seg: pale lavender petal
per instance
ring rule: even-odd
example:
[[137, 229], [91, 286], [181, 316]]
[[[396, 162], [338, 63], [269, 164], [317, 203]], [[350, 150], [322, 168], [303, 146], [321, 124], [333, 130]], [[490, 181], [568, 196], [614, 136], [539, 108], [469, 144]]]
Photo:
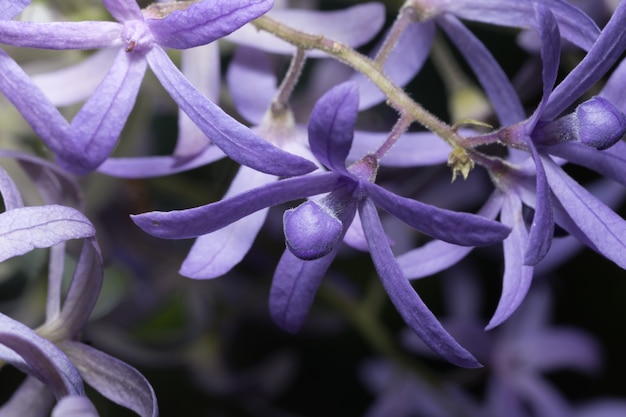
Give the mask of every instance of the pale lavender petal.
[[446, 331], [421, 299], [402, 272], [390, 249], [375, 206], [367, 197], [359, 206], [359, 212], [374, 264], [384, 286], [392, 302], [409, 327], [433, 350], [455, 365], [472, 368], [481, 366], [471, 354], [457, 343]]
[[[422, 22], [411, 24], [404, 32], [383, 65], [383, 70], [386, 76], [398, 86], [403, 86], [413, 79], [420, 70], [429, 54], [435, 30], [435, 26], [434, 22]], [[360, 73], [356, 73], [351, 79], [359, 84], [359, 109], [361, 110], [369, 108], [376, 104], [383, 102], [386, 98], [379, 88], [368, 78]]]
[[213, 143], [225, 152], [229, 157], [242, 164], [266, 173], [278, 175], [298, 175], [313, 171], [316, 167], [312, 162], [283, 151], [277, 148], [255, 134], [251, 130], [240, 124], [209, 100], [192, 85], [185, 78], [170, 60], [164, 50], [155, 46], [147, 55], [150, 66], [161, 83], [180, 107], [194, 121]]
[[112, 16], [115, 19], [120, 22], [124, 22], [130, 20], [142, 20], [143, 16], [141, 10], [138, 5], [136, 1], [132, 0], [103, 0], [103, 4]]
[[72, 143], [64, 143], [68, 151], [57, 153], [60, 165], [72, 172], [81, 174], [90, 172], [102, 163], [110, 154], [117, 143], [119, 136], [134, 105], [146, 68], [146, 61], [142, 58], [120, 50], [108, 74], [90, 98], [73, 119], [71, 125], [71, 131]]
[[91, 49], [99, 49], [122, 45], [122, 25], [116, 22], [98, 21], [70, 22], [28, 22], [5, 20], [0, 20], [0, 43], [6, 44], [18, 47], [59, 50], [76, 49], [86, 50]]
[[199, 154], [190, 158], [181, 158], [173, 156], [159, 156], [116, 158], [108, 158], [103, 164], [98, 167], [97, 171], [110, 176], [124, 178], [150, 178], [170, 175], [194, 169], [214, 162], [224, 157], [224, 153], [216, 146], [208, 146]]
[[160, 45], [171, 48], [182, 49], [204, 45], [223, 37], [267, 12], [273, 5], [273, 0], [206, 0], [194, 3], [182, 10], [175, 10], [165, 17], [155, 19], [150, 16], [150, 9], [146, 9], [146, 23]]
[[291, 178], [268, 184], [262, 187], [245, 192], [231, 198], [196, 208], [167, 212], [152, 212], [136, 215], [131, 215], [132, 220], [145, 231], [157, 237], [168, 239], [181, 239], [195, 237], [209, 233], [219, 229], [261, 209], [294, 200], [328, 192], [334, 189], [339, 178], [337, 174], [331, 172]]
[[337, 172], [348, 174], [346, 167], [346, 158], [351, 148], [358, 111], [358, 89], [355, 82], [346, 82], [335, 87], [319, 99], [312, 111], [308, 126], [308, 133], [310, 148], [316, 158], [326, 166]]
[[[406, 133], [402, 135], [389, 151], [380, 159], [380, 164], [384, 166], [408, 167], [436, 165], [446, 163], [451, 150], [450, 146], [446, 142], [436, 135], [430, 132], [418, 132], [416, 133]], [[389, 135], [386, 133], [376, 133], [357, 130], [347, 160], [352, 161], [359, 159], [365, 155], [375, 152], [382, 145]]]
[[605, 399], [597, 399], [578, 407], [575, 412], [575, 417], [621, 417], [626, 415], [626, 400], [609, 398]]
[[344, 243], [345, 243], [355, 249], [366, 252], [368, 251], [367, 241], [366, 240], [363, 231], [359, 215], [356, 213], [353, 219], [344, 236]]
[[508, 238], [503, 241], [505, 267], [502, 286], [502, 293], [495, 312], [486, 328], [489, 330], [499, 325], [511, 316], [523, 301], [530, 287], [533, 274], [533, 268], [523, 264], [523, 255], [528, 244], [528, 235], [522, 213], [522, 203], [516, 195], [509, 193], [504, 197], [501, 215], [501, 222], [512, 227], [512, 231]]
[[23, 207], [24, 205], [20, 192], [12, 178], [9, 175], [1, 166], [0, 169], [0, 192], [4, 206], [5, 211]]
[[65, 241], [51, 247], [50, 249], [48, 265], [48, 275], [45, 322], [48, 322], [57, 317], [61, 310], [61, 303], [63, 288], [63, 283], [66, 249]]
[[289, 250], [285, 250], [276, 268], [270, 292], [269, 300], [270, 312], [273, 319], [281, 328], [289, 332], [294, 333], [300, 329], [306, 318], [315, 296], [317, 290], [330, 265], [336, 256], [339, 246], [338, 244], [330, 253], [323, 257], [315, 260], [303, 260], [295, 256]]
[[543, 159], [548, 181], [555, 197], [561, 204], [576, 225], [584, 235], [600, 253], [621, 267], [626, 269], [626, 222], [611, 209], [595, 197], [570, 177], [551, 159]]
[[564, 79], [554, 90], [545, 109], [543, 118], [547, 120], [553, 119], [561, 113], [594, 84], [602, 78], [606, 73], [621, 57], [626, 47], [626, 33], [623, 29], [626, 18], [626, 2], [621, 1], [619, 5], [602, 31], [596, 42], [583, 59]]
[[[267, 209], [262, 209], [212, 233], [198, 237], [183, 263], [179, 272], [186, 277], [197, 279], [214, 278], [225, 274], [241, 261], [248, 252], [266, 219]], [[265, 185], [276, 180], [278, 178], [251, 169], [242, 165], [223, 199], [226, 199], [248, 190]]]
[[46, 73], [36, 74], [31, 77], [34, 85], [43, 91], [43, 92], [53, 105], [58, 106], [68, 106], [85, 100], [92, 95], [111, 67], [115, 57], [118, 53], [118, 48], [107, 48], [96, 52], [75, 65]]
[[514, 375], [514, 389], [516, 393], [527, 405], [532, 410], [533, 414], [540, 416], [561, 417], [569, 417], [573, 414], [567, 401], [555, 387], [542, 378], [533, 374], [525, 374], [523, 375]]
[[135, 369], [123, 362], [102, 352], [81, 343], [66, 341], [61, 344], [63, 349], [81, 371], [81, 375], [85, 382], [91, 386], [102, 395], [117, 404], [136, 412], [140, 417], [158, 417], [158, 408], [155, 393], [148, 381]]
[[[211, 101], [218, 102], [220, 91], [220, 63], [219, 48], [217, 43], [210, 44], [188, 49], [181, 52], [181, 71], [192, 84]], [[176, 146], [173, 155], [179, 157], [188, 157], [195, 156], [204, 151], [211, 142], [206, 136], [180, 108], [178, 114], [178, 134]]]
[[[474, 247], [460, 246], [438, 240], [434, 240], [425, 244], [421, 247], [405, 253], [397, 257], [397, 261], [404, 275], [409, 279], [416, 279], [426, 277], [442, 271], [456, 264], [474, 249]], [[478, 213], [488, 219], [495, 219], [501, 208], [503, 199], [502, 194], [496, 191], [492, 195]]]
[[0, 406], [0, 416], [6, 416], [35, 417], [48, 415], [54, 404], [55, 399], [45, 384], [38, 379], [29, 375], [20, 385], [17, 390], [13, 392], [10, 399]]
[[227, 72], [226, 79], [237, 111], [245, 118], [256, 125], [260, 125], [266, 112], [278, 90], [276, 75], [266, 52], [257, 49], [244, 46], [240, 46], [236, 50]]
[[[271, 10], [267, 16], [296, 29], [311, 34], [321, 34], [328, 38], [353, 47], [361, 46], [373, 38], [383, 26], [385, 19], [385, 13], [384, 6], [379, 3], [366, 3], [341, 10], [333, 11], [318, 11], [286, 9]], [[289, 55], [294, 55], [296, 47], [265, 32], [259, 32], [253, 25], [247, 25], [225, 38], [233, 42], [274, 53]], [[308, 51], [306, 55], [314, 57], [326, 57], [325, 53], [318, 51]]]
[[25, 7], [29, 5], [31, 1], [29, 0], [11, 0], [13, 1], [3, 2], [0, 6], [0, 20], [7, 20], [11, 19], [23, 11]]
[[90, 315], [95, 305], [99, 295], [103, 279], [103, 262], [97, 242], [94, 238], [89, 238], [84, 241], [83, 247], [58, 319], [63, 325], [63, 330], [66, 334], [66, 339], [75, 338], [78, 332], [82, 330]]
[[500, 223], [472, 214], [452, 211], [435, 207], [407, 198], [396, 195], [375, 184], [364, 183], [372, 199], [382, 208], [415, 229], [428, 235], [447, 242], [465, 246], [481, 246], [493, 244], [501, 241], [509, 234], [510, 229]]
[[44, 382], [53, 393], [57, 399], [70, 394], [84, 394], [84, 390], [81, 377], [77, 369], [63, 352], [51, 342], [37, 335], [33, 330], [18, 322], [0, 313], [0, 344], [12, 349], [20, 357], [15, 364], [16, 356], [7, 356], [5, 351], [0, 351], [3, 359], [21, 368], [26, 364], [29, 374]]
[[29, 252], [35, 248], [45, 248], [67, 240], [89, 237], [95, 234], [94, 227], [84, 215], [72, 208], [55, 205], [47, 206], [25, 207], [0, 213], [0, 261]]
[[85, 396], [71, 395], [72, 396], [67, 396], [61, 399], [52, 411], [51, 417], [98, 417], [99, 415], [96, 409], [89, 399]]
[[[533, 26], [535, 14], [534, 9], [534, 2], [510, 0], [484, 0], [477, 4], [472, 0], [456, 0], [447, 3], [446, 10], [463, 19], [510, 27], [527, 28]], [[566, 1], [560, 0], [542, 0], [541, 4], [547, 7], [555, 15], [562, 36], [566, 39], [585, 50], [591, 49], [600, 31], [591, 18], [579, 9]]]
[[438, 23], [457, 47], [459, 51], [467, 61], [492, 103], [492, 106], [502, 125], [510, 125], [525, 119], [525, 114], [518, 97], [508, 78], [490, 52], [478, 38], [470, 31], [454, 16], [446, 14], [437, 19]]

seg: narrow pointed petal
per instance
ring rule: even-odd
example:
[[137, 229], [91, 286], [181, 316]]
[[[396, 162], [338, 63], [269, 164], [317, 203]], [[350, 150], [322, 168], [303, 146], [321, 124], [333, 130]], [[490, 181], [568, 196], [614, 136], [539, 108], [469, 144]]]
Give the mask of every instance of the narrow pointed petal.
[[71, 125], [72, 144], [65, 144], [67, 151], [59, 154], [59, 164], [72, 172], [80, 174], [91, 172], [107, 158], [117, 143], [119, 136], [134, 105], [146, 68], [146, 63], [144, 59], [120, 50], [110, 71], [94, 93], [73, 119]]
[[609, 78], [603, 87], [599, 95], [614, 104], [622, 113], [626, 113], [626, 95], [622, 94], [621, 93], [626, 83], [626, 59], [623, 59], [611, 74]]
[[528, 236], [522, 213], [522, 204], [518, 197], [513, 194], [508, 194], [504, 197], [501, 215], [502, 223], [512, 226], [512, 231], [508, 238], [503, 241], [505, 268], [503, 277], [502, 292], [497, 308], [486, 329], [490, 330], [503, 322], [512, 315], [522, 302], [529, 290], [533, 274], [533, 268], [523, 264], [523, 256], [528, 245]]
[[509, 234], [510, 229], [500, 223], [473, 214], [457, 212], [439, 208], [407, 198], [396, 195], [375, 184], [365, 183], [367, 189], [372, 199], [382, 208], [415, 229], [435, 238], [451, 243], [464, 246], [481, 246], [493, 244], [501, 241]]
[[457, 47], [459, 51], [467, 61], [492, 103], [494, 109], [502, 125], [510, 125], [525, 119], [525, 114], [518, 96], [508, 78], [488, 49], [484, 45], [481, 41], [454, 16], [446, 14], [437, 19], [438, 23]]
[[387, 241], [377, 212], [373, 202], [366, 198], [359, 206], [359, 212], [374, 264], [384, 287], [397, 310], [412, 330], [433, 350], [452, 363], [459, 366], [473, 368], [481, 366], [471, 354], [457, 343], [423, 302], [402, 272], [392, 253]]
[[285, 250], [277, 266], [272, 283], [269, 300], [270, 312], [273, 319], [281, 328], [291, 333], [299, 331], [307, 316], [318, 288], [328, 268], [336, 256], [339, 246], [337, 245], [330, 253], [323, 257], [315, 260], [303, 260], [295, 256], [289, 250]]
[[611, 148], [601, 151], [579, 143], [570, 142], [549, 147], [550, 154], [563, 158], [570, 162], [589, 168], [607, 177], [626, 186], [626, 143], [619, 141]]
[[98, 21], [70, 22], [29, 22], [0, 20], [0, 43], [18, 47], [59, 50], [78, 50], [100, 49], [122, 45], [122, 25], [116, 22]]
[[132, 220], [145, 231], [157, 237], [168, 239], [182, 239], [200, 236], [220, 229], [256, 211], [282, 203], [331, 191], [335, 186], [339, 178], [334, 172], [323, 173], [291, 178], [268, 184], [262, 187], [245, 192], [231, 198], [207, 205], [191, 209], [167, 212], [152, 212], [136, 215], [131, 215]]
[[45, 95], [54, 106], [66, 106], [78, 103], [87, 99], [91, 96], [102, 81], [109, 70], [118, 52], [118, 48], [108, 48], [96, 52], [75, 65], [57, 70], [40, 74], [33, 75], [32, 80], [33, 84], [43, 91]]
[[[429, 276], [447, 269], [462, 260], [474, 247], [460, 246], [438, 240], [434, 240], [425, 244], [421, 247], [415, 249], [405, 253], [397, 257], [397, 261], [404, 275], [409, 279], [417, 279]], [[488, 219], [495, 219], [500, 211], [502, 204], [502, 194], [496, 191], [491, 196], [479, 211], [478, 214]]]
[[[472, 0], [456, 0], [446, 5], [446, 10], [463, 19], [493, 24], [501, 26], [524, 28], [532, 27], [534, 23], [534, 2], [510, 0], [490, 0], [482, 1], [478, 4]], [[573, 5], [564, 0], [544, 0], [540, 3], [550, 9], [555, 16], [563, 37], [585, 50], [590, 50], [599, 34], [600, 30], [590, 17]]]
[[45, 206], [25, 207], [4, 212], [0, 214], [0, 261], [29, 252], [35, 248], [45, 248], [67, 240], [90, 237], [95, 234], [94, 227], [84, 215], [72, 208], [55, 205]]
[[273, 0], [206, 0], [193, 3], [188, 7], [182, 10], [175, 10], [165, 17], [161, 18], [152, 18], [150, 6], [145, 12], [147, 24], [158, 43], [165, 47], [183, 49], [207, 44], [225, 36], [267, 12], [273, 5]]
[[[46, 384], [53, 393], [57, 399], [73, 394], [84, 395], [84, 390], [81, 377], [78, 371], [66, 355], [51, 342], [37, 335], [33, 330], [1, 313], [0, 315], [0, 344], [12, 349], [19, 357], [6, 355], [4, 351], [0, 351], [3, 360], [22, 368], [26, 365], [30, 374]], [[18, 362], [14, 362], [17, 358]]]
[[347, 174], [346, 161], [352, 142], [358, 109], [358, 89], [356, 83], [348, 82], [336, 86], [319, 99], [312, 111], [308, 127], [309, 142], [311, 150], [318, 160], [328, 167], [335, 171]]
[[[267, 209], [262, 209], [220, 229], [206, 235], [198, 237], [183, 263], [179, 272], [186, 277], [197, 279], [214, 278], [225, 274], [241, 261], [248, 252], [265, 221], [267, 214]], [[223, 199], [229, 198], [251, 189], [263, 186], [277, 180], [275, 176], [264, 174], [242, 165]]]
[[552, 120], [567, 109], [571, 104], [594, 84], [602, 78], [621, 57], [626, 49], [626, 33], [623, 29], [626, 22], [626, 2], [621, 1], [594, 44], [582, 61], [572, 70], [554, 90], [544, 111], [543, 119]]
[[529, 147], [531, 150], [536, 167], [536, 198], [535, 211], [530, 229], [527, 248], [524, 257], [524, 264], [534, 266], [544, 258], [548, 251], [552, 242], [554, 226], [554, 217], [551, 200], [552, 198], [542, 161], [534, 145], [529, 140]]
[[[405, 86], [421, 69], [429, 54], [435, 31], [435, 26], [434, 22], [422, 22], [412, 24], [407, 28], [383, 65], [383, 70], [386, 76], [398, 86]], [[381, 91], [371, 80], [360, 73], [356, 73], [351, 79], [359, 84], [359, 109], [361, 110], [369, 108], [386, 100], [385, 96]]]
[[124, 178], [151, 178], [170, 175], [194, 169], [212, 163], [226, 156], [217, 146], [209, 146], [199, 154], [190, 158], [181, 158], [174, 156], [159, 156], [116, 158], [109, 158], [101, 165], [96, 169], [100, 173], [115, 177]]
[[65, 241], [51, 247], [50, 249], [48, 265], [48, 282], [47, 289], [45, 322], [51, 321], [58, 316], [61, 310], [61, 303], [63, 291], [63, 283], [66, 249]]
[[553, 161], [547, 158], [543, 160], [547, 178], [554, 195], [561, 204], [576, 225], [597, 251], [614, 262], [622, 268], [626, 268], [626, 222], [610, 208], [596, 198], [570, 177]]
[[66, 332], [66, 338], [70, 339], [75, 337], [83, 328], [94, 308], [99, 295], [103, 280], [103, 262], [97, 242], [94, 237], [84, 241], [82, 250], [58, 319], [63, 325], [63, 331]]
[[540, 4], [536, 5], [536, 25], [541, 41], [542, 75], [543, 88], [541, 101], [533, 114], [527, 123], [529, 133], [536, 125], [539, 119], [542, 118], [542, 113], [546, 105], [552, 90], [556, 81], [560, 60], [560, 36], [556, 20], [551, 12]]
[[62, 343], [62, 347], [67, 354], [81, 371], [81, 375], [85, 382], [91, 386], [102, 395], [117, 404], [136, 412], [140, 417], [158, 417], [158, 408], [155, 393], [148, 381], [135, 369], [125, 363], [102, 352], [81, 343], [67, 341]]
[[87, 397], [83, 396], [71, 395], [73, 396], [67, 396], [60, 400], [59, 402], [52, 411], [51, 417], [100, 417], [95, 407]]
[[[371, 2], [354, 6], [346, 9], [328, 12], [290, 9], [269, 11], [268, 16], [276, 20], [309, 34], [321, 34], [328, 38], [353, 47], [361, 46], [372, 39], [381, 29], [385, 20], [385, 10], [381, 3]], [[296, 47], [265, 32], [260, 32], [252, 25], [247, 25], [225, 38], [233, 42], [269, 52], [288, 55], [294, 55]], [[317, 57], [326, 57], [325, 53], [317, 51], [308, 51], [306, 56]]]
[[529, 365], [541, 372], [549, 372], [564, 369], [574, 370], [590, 373], [600, 371], [602, 355], [601, 348], [596, 339], [589, 334], [573, 328], [555, 328], [526, 335], [517, 342], [519, 358]]
[[186, 114], [191, 118], [213, 143], [225, 152], [229, 157], [242, 164], [266, 173], [287, 176], [304, 174], [315, 170], [316, 166], [311, 162], [277, 148], [255, 134], [249, 129], [237, 122], [204, 96], [191, 84], [186, 79], [174, 65], [164, 51], [158, 47], [154, 47], [147, 55], [150, 66], [163, 86]]

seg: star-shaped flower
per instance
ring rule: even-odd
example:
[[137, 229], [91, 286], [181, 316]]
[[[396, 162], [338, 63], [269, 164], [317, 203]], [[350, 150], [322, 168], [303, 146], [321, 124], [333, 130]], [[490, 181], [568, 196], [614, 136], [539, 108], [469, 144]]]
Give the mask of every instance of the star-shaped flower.
[[314, 109], [308, 127], [310, 147], [313, 153], [330, 171], [281, 180], [237, 195], [219, 202], [192, 209], [169, 212], [154, 212], [131, 216], [136, 224], [149, 233], [161, 238], [178, 239], [199, 236], [219, 229], [260, 209], [296, 199], [329, 193], [320, 199], [308, 201], [284, 214], [284, 229], [288, 248], [279, 262], [270, 294], [270, 308], [272, 315], [279, 325], [289, 331], [296, 331], [302, 325], [321, 279], [337, 253], [340, 242], [358, 209], [372, 257], [386, 289], [399, 312], [411, 327], [436, 351], [452, 362], [462, 366], [478, 366], [477, 362], [445, 332], [402, 274], [388, 244], [376, 208], [376, 204], [412, 227], [436, 238], [462, 245], [488, 245], [502, 240], [509, 232], [508, 227], [475, 215], [444, 210], [393, 194], [374, 183], [379, 163], [374, 155], [367, 155], [347, 168], [345, 161], [351, 146], [358, 108], [358, 96], [356, 83], [345, 83], [334, 88], [319, 100]]

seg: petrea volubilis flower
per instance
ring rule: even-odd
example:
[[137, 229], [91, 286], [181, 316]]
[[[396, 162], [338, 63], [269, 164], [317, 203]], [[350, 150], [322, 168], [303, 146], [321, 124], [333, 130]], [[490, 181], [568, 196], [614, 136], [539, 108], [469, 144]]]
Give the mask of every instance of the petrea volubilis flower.
[[445, 332], [402, 274], [390, 250], [375, 207], [378, 205], [412, 227], [436, 238], [462, 245], [488, 245], [502, 240], [509, 232], [509, 228], [479, 216], [440, 209], [396, 195], [373, 183], [378, 167], [375, 155], [367, 155], [349, 167], [345, 163], [352, 141], [358, 106], [357, 84], [347, 83], [334, 88], [316, 104], [308, 127], [310, 147], [313, 153], [330, 171], [282, 180], [203, 207], [171, 212], [153, 212], [132, 216], [134, 222], [144, 230], [158, 237], [176, 239], [199, 236], [219, 229], [262, 208], [300, 198], [330, 193], [319, 200], [311, 200], [284, 214], [284, 229], [288, 247], [277, 267], [270, 296], [270, 312], [280, 326], [290, 331], [296, 331], [302, 325], [321, 279], [337, 253], [339, 244], [358, 209], [372, 257], [386, 289], [399, 312], [411, 327], [436, 351], [452, 362], [462, 366], [478, 366], [477, 362]]
[[25, 22], [5, 20], [0, 21], [0, 42], [15, 46], [51, 49], [97, 49], [115, 47], [120, 48], [111, 68], [98, 87], [69, 124], [15, 63], [4, 54], [0, 88], [58, 157], [61, 165], [76, 173], [85, 173], [94, 169], [108, 157], [115, 144], [132, 108], [147, 65], [151, 68], [164, 87], [181, 108], [217, 146], [236, 161], [262, 171], [282, 175], [291, 175], [309, 172], [315, 168], [310, 162], [275, 148], [227, 115], [203, 95], [184, 77], [167, 56], [163, 47], [182, 49], [209, 43], [231, 32], [250, 20], [266, 12], [272, 5], [272, 1], [208, 1], [185, 3], [186, 7], [164, 15], [158, 4], [142, 11], [134, 0], [108, 0], [103, 2], [117, 22]]

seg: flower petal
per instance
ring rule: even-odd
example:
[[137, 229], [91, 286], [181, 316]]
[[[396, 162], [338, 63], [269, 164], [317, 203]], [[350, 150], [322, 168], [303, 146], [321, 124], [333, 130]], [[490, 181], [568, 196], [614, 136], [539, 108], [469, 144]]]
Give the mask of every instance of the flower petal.
[[311, 150], [318, 160], [328, 167], [337, 172], [348, 174], [346, 167], [346, 159], [352, 144], [358, 109], [358, 89], [355, 82], [346, 82], [335, 87], [329, 91], [317, 101], [312, 111], [308, 126], [309, 143]]
[[207, 44], [225, 36], [267, 12], [273, 5], [273, 0], [206, 0], [193, 3], [184, 9], [174, 11], [163, 18], [153, 18], [150, 14], [150, 8], [146, 9], [146, 22], [158, 43], [165, 47], [183, 49]]
[[229, 157], [242, 164], [266, 173], [277, 175], [298, 175], [313, 171], [317, 168], [312, 162], [279, 149], [264, 140], [226, 114], [197, 90], [174, 65], [164, 51], [158, 47], [153, 47], [147, 55], [148, 61], [153, 71], [164, 87], [181, 108], [215, 144], [226, 153]]
[[396, 195], [377, 185], [364, 182], [368, 192], [373, 200], [382, 208], [415, 229], [435, 238], [454, 244], [466, 246], [480, 246], [493, 244], [501, 241], [509, 234], [510, 229], [500, 223], [473, 214], [457, 212], [439, 208], [407, 198]]
[[81, 174], [91, 172], [107, 158], [117, 143], [119, 136], [134, 105], [146, 68], [146, 60], [120, 50], [108, 74], [71, 122], [71, 143], [64, 143], [66, 152], [57, 152], [59, 163], [71, 172]]
[[9, 2], [4, 2], [0, 8], [0, 20], [9, 20], [16, 16], [23, 11], [25, 7], [29, 5], [31, 1], [29, 0], [14, 0]]
[[504, 197], [501, 213], [502, 222], [512, 227], [511, 234], [503, 241], [505, 268], [503, 277], [502, 292], [497, 308], [485, 330], [490, 330], [503, 322], [512, 315], [522, 302], [529, 290], [533, 274], [533, 268], [523, 264], [523, 256], [528, 245], [528, 236], [522, 213], [522, 202], [517, 196], [508, 192]]
[[32, 376], [28, 376], [20, 385], [17, 390], [13, 392], [10, 399], [0, 406], [0, 415], [9, 416], [47, 416], [54, 404], [55, 398], [43, 382]]
[[100, 417], [96, 409], [89, 399], [84, 396], [73, 395], [62, 398], [52, 411], [51, 417]]
[[[197, 279], [214, 278], [225, 274], [241, 261], [248, 252], [265, 221], [267, 214], [267, 209], [262, 209], [222, 228], [206, 235], [199, 236], [192, 247], [183, 263], [179, 272], [186, 277]], [[240, 193], [276, 181], [276, 177], [253, 170], [242, 165], [223, 199], [227, 199]]]
[[[371, 2], [354, 6], [346, 9], [334, 11], [319, 11], [284, 9], [273, 10], [268, 13], [269, 17], [303, 32], [311, 34], [321, 34], [328, 38], [353, 47], [361, 46], [373, 38], [383, 26], [385, 19], [385, 10], [381, 3]], [[269, 52], [288, 55], [294, 55], [296, 47], [265, 32], [260, 32], [252, 25], [247, 25], [225, 38], [233, 42]], [[313, 57], [326, 57], [325, 53], [317, 51], [308, 51], [307, 55]]]
[[63, 241], [94, 236], [95, 229], [86, 217], [75, 209], [56, 205], [25, 207], [0, 213], [0, 261], [29, 252], [35, 248], [43, 248], [52, 246]]
[[570, 142], [553, 146], [547, 149], [550, 154], [563, 158], [570, 162], [586, 167], [595, 171], [602, 175], [620, 183], [626, 186], [626, 143], [619, 141], [612, 147], [602, 151], [587, 146], [579, 143]]
[[289, 250], [285, 250], [277, 266], [272, 283], [269, 300], [270, 312], [273, 319], [281, 328], [291, 333], [299, 331], [307, 316], [314, 299], [317, 290], [328, 268], [336, 256], [340, 245], [336, 245], [330, 253], [316, 260], [303, 260], [297, 257]]
[[44, 382], [53, 393], [57, 399], [70, 394], [84, 394], [84, 390], [81, 377], [76, 368], [64, 353], [51, 342], [37, 335], [33, 330], [18, 322], [0, 313], [0, 344], [12, 349], [20, 357], [8, 356], [4, 350], [0, 351], [2, 358], [22, 369], [26, 364], [29, 374]]
[[374, 264], [383, 284], [391, 300], [402, 317], [412, 330], [433, 350], [455, 365], [472, 368], [481, 366], [472, 355], [454, 340], [424, 303], [403, 274], [390, 249], [377, 212], [373, 202], [366, 197], [359, 205], [359, 212]]
[[454, 16], [446, 14], [436, 19], [438, 23], [457, 47], [460, 53], [464, 56], [492, 103], [492, 106], [502, 125], [508, 125], [516, 123], [524, 119], [525, 114], [518, 96], [503, 70], [482, 42]]
[[130, 20], [142, 20], [143, 18], [141, 10], [136, 2], [131, 0], [103, 0], [103, 4], [112, 16], [115, 19], [120, 22], [124, 22]]
[[300, 177], [291, 178], [268, 184], [262, 187], [245, 192], [224, 200], [207, 205], [191, 209], [167, 212], [152, 212], [136, 215], [131, 215], [132, 220], [141, 228], [154, 236], [167, 239], [181, 239], [195, 237], [209, 233], [222, 228], [250, 214], [267, 207], [298, 199], [331, 191], [335, 186], [339, 178], [336, 173], [328, 172], [320, 174], [312, 174]]
[[81, 371], [81, 375], [85, 382], [94, 388], [102, 395], [117, 404], [136, 412], [140, 417], [158, 417], [158, 408], [155, 393], [148, 381], [135, 369], [123, 362], [98, 350], [78, 342], [65, 341], [61, 343], [63, 349]]
[[122, 25], [116, 22], [98, 21], [68, 22], [29, 22], [6, 20], [0, 20], [0, 43], [11, 45], [16, 47], [61, 50], [72, 50], [76, 49], [83, 50], [108, 48], [114, 46], [122, 46]]
[[0, 192], [4, 206], [4, 209], [7, 211], [14, 209], [23, 207], [24, 205], [20, 191], [15, 183], [9, 175], [4, 169], [0, 167]]
[[603, 255], [614, 262], [622, 268], [626, 268], [626, 222], [612, 210], [596, 198], [566, 174], [562, 170], [555, 162], [548, 158], [542, 158], [546, 169], [547, 178], [553, 193], [556, 198], [567, 212], [575, 224], [589, 241]]

